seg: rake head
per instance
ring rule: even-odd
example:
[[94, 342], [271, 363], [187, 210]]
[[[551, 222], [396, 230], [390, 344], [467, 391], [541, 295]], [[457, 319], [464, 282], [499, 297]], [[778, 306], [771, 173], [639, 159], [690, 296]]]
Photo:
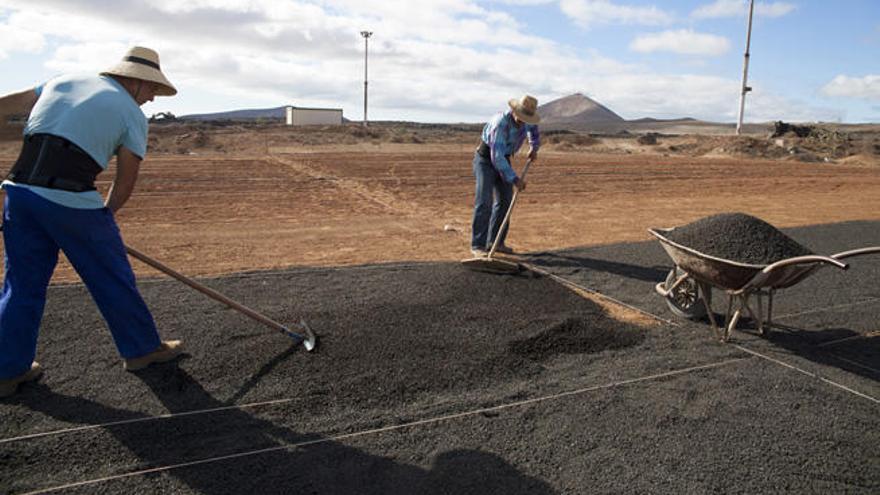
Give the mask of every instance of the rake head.
[[304, 319], [297, 325], [299, 331], [297, 332], [285, 328], [283, 333], [292, 339], [297, 343], [301, 343], [307, 351], [313, 351], [317, 345], [317, 336], [311, 329]]
[[518, 263], [497, 258], [483, 257], [477, 257], [468, 259], [461, 261], [462, 266], [469, 270], [497, 274], [516, 274], [522, 271], [523, 267]]

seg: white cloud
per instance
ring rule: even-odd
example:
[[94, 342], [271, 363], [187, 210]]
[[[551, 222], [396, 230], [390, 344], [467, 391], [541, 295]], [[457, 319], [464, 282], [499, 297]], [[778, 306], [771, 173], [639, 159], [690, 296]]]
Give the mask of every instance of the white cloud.
[[[713, 18], [734, 17], [747, 15], [749, 2], [745, 0], [717, 0], [713, 3], [704, 5], [694, 10], [691, 14], [692, 17], [700, 19]], [[770, 3], [758, 2], [755, 6], [755, 15], [759, 17], [780, 17], [788, 14], [796, 9], [796, 5], [786, 2], [776, 2]]]
[[714, 3], [701, 6], [692, 12], [691, 16], [695, 18], [714, 18], [740, 16], [746, 9], [746, 4], [741, 0], [716, 0]]
[[[845, 116], [845, 111], [840, 109], [819, 107], [809, 102], [769, 92], [764, 90], [761, 81], [755, 80], [749, 84], [756, 89], [748, 93], [744, 115], [744, 120], [748, 122], [767, 122], [779, 120], [798, 122], [834, 122], [841, 121]], [[739, 86], [737, 92], [737, 102], [739, 95]]]
[[529, 6], [542, 5], [554, 3], [559, 0], [492, 0], [493, 3], [508, 5]]
[[560, 9], [579, 26], [586, 28], [596, 24], [629, 24], [652, 25], [663, 25], [671, 23], [673, 19], [671, 15], [654, 6], [646, 7], [638, 7], [615, 4], [608, 0], [560, 0]]
[[[547, 96], [541, 103], [579, 91], [589, 96], [629, 120], [648, 116], [658, 118], [677, 118], [688, 117], [717, 122], [735, 122], [738, 115], [741, 81], [731, 78], [689, 74], [674, 75], [632, 70], [624, 73], [597, 75], [585, 71], [576, 77], [576, 86], [555, 85], [557, 89], [548, 94], [539, 93], [538, 97]], [[840, 111], [824, 108], [819, 108], [807, 102], [795, 100], [766, 91], [758, 79], [752, 84], [755, 89], [749, 95], [746, 103], [745, 118], [746, 122], [768, 122], [776, 120], [797, 121], [834, 121], [840, 118]]]
[[709, 34], [695, 32], [691, 30], [681, 29], [683, 30], [673, 30], [639, 36], [631, 42], [630, 49], [638, 52], [647, 53], [662, 51], [688, 55], [702, 55], [715, 56], [724, 54], [729, 50], [730, 44], [725, 37]]
[[797, 9], [796, 5], [785, 2], [777, 2], [768, 4], [762, 3], [757, 3], [755, 7], [755, 15], [762, 17], [770, 17], [772, 18], [785, 16]]
[[830, 82], [822, 88], [822, 93], [828, 96], [841, 97], [847, 97], [880, 101], [880, 75], [868, 75], [860, 78], [843, 75], [838, 75]]
[[[83, 42], [76, 42], [57, 46], [44, 64], [55, 73], [91, 73], [98, 72], [115, 64], [131, 45], [127, 43], [115, 42], [102, 42], [87, 41]], [[164, 55], [160, 62], [164, 64], [165, 60]]]
[[[690, 117], [711, 121], [735, 122], [738, 116], [741, 81], [715, 76], [689, 75], [667, 75], [644, 73], [634, 73], [603, 78], [591, 82], [591, 86], [586, 88], [595, 99], [627, 119], [651, 116], [662, 118]], [[747, 98], [744, 117], [745, 122], [766, 122], [781, 120], [798, 122], [813, 121], [836, 121], [841, 117], [840, 112], [832, 109], [815, 107], [806, 102], [795, 100], [763, 90], [761, 81], [755, 80], [752, 85], [755, 89]]]
[[27, 24], [23, 22], [20, 16], [13, 16], [4, 24], [0, 24], [0, 60], [7, 58], [12, 53], [39, 53], [44, 49], [45, 43], [45, 37], [40, 33], [29, 28]]
[[735, 81], [713, 76], [677, 75], [665, 75], [649, 73], [630, 73], [597, 78], [586, 89], [598, 101], [628, 119], [652, 116], [663, 118], [692, 117], [711, 120], [728, 119], [732, 117], [737, 91], [737, 85]]
[[[346, 118], [360, 118], [363, 106], [363, 29], [372, 30], [369, 59], [370, 116], [376, 119], [477, 122], [504, 108], [507, 99], [525, 93], [535, 94], [542, 103], [576, 92], [589, 93], [626, 118], [691, 116], [711, 120], [734, 120], [739, 87], [737, 80], [686, 74], [668, 75], [653, 73], [589, 47], [571, 47], [537, 36], [496, 2], [486, 3], [469, 0], [442, 0], [367, 2], [356, 0], [126, 0], [124, 9], [111, 9], [109, 0], [0, 0], [0, 30], [27, 27], [31, 41], [1, 44], [0, 50], [42, 50], [36, 59], [53, 71], [93, 72], [113, 64], [134, 43], [158, 49], [164, 71], [181, 92], [175, 98], [161, 98], [145, 107], [145, 112], [171, 111], [177, 115], [242, 108], [271, 107], [289, 103], [305, 106], [343, 108]], [[606, 2], [563, 1], [584, 8], [586, 26], [594, 22], [650, 24], [672, 20], [654, 7], [625, 7]], [[807, 113], [810, 106], [778, 100], [764, 106], [778, 118], [790, 119], [788, 111]], [[11, 70], [0, 61], [0, 74]]]
[[[180, 90], [180, 96], [157, 101], [180, 114], [175, 106], [206, 91], [221, 97], [213, 99], [213, 108], [192, 108], [184, 112], [227, 109], [247, 96], [269, 106], [291, 101], [304, 106], [334, 106], [358, 112], [362, 102], [363, 40], [358, 33], [365, 28], [375, 32], [370, 41], [370, 98], [376, 118], [414, 118], [428, 116], [444, 119], [496, 106], [484, 96], [499, 93], [499, 101], [529, 88], [524, 69], [535, 61], [561, 50], [554, 42], [531, 35], [507, 12], [486, 10], [470, 0], [426, 0], [417, 3], [400, 0], [367, 4], [359, 0], [324, 0], [314, 3], [289, 0], [204, 0], [188, 2], [129, 0], [123, 10], [107, 9], [105, 0], [6, 0], [22, 17], [21, 23], [53, 39], [43, 63], [54, 72], [91, 72], [115, 63], [129, 45], [142, 44], [158, 49], [164, 70]], [[560, 66], [565, 62], [550, 55]]]

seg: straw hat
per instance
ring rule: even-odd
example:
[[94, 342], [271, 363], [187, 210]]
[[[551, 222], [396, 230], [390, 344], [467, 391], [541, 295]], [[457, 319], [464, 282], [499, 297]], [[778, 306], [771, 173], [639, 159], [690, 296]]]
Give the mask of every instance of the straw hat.
[[524, 95], [520, 100], [510, 99], [508, 103], [513, 112], [516, 117], [525, 122], [531, 124], [536, 124], [540, 122], [540, 117], [537, 112], [537, 100], [535, 97], [528, 95]]
[[101, 72], [101, 75], [114, 75], [132, 78], [157, 83], [160, 85], [156, 91], [156, 96], [174, 96], [177, 92], [176, 88], [172, 85], [161, 71], [159, 63], [159, 57], [156, 51], [148, 48], [136, 46], [131, 48], [117, 65], [105, 71]]

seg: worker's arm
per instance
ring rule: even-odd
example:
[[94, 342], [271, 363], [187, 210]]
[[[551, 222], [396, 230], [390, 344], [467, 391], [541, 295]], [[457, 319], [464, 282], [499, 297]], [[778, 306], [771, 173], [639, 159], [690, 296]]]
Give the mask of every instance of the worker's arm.
[[538, 151], [540, 147], [540, 134], [539, 129], [537, 125], [528, 125], [526, 129], [527, 129], [527, 134], [530, 146], [528, 157], [532, 160], [536, 160], [538, 155]]
[[111, 186], [105, 206], [115, 213], [124, 205], [131, 195], [137, 180], [140, 164], [142, 159], [124, 147], [120, 147], [119, 151], [117, 155], [116, 174], [113, 184]]
[[28, 115], [36, 102], [38, 97], [35, 89], [31, 88], [26, 90], [8, 94], [0, 97], [0, 124], [5, 125], [8, 118], [13, 115], [19, 114]]

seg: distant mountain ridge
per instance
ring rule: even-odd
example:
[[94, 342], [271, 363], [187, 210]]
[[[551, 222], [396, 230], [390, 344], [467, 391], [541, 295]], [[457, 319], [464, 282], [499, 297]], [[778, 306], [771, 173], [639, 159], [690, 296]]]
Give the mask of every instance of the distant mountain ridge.
[[260, 109], [247, 109], [228, 111], [209, 113], [184, 115], [177, 118], [184, 120], [201, 120], [205, 121], [214, 120], [242, 120], [275, 119], [282, 120], [286, 119], [285, 106], [280, 107]]
[[[580, 93], [576, 93], [539, 106], [538, 110], [543, 124], [617, 124], [626, 122], [623, 118], [603, 105]], [[217, 120], [254, 120], [263, 119], [284, 120], [286, 116], [284, 106], [274, 108], [252, 109], [246, 109], [208, 113], [184, 115], [177, 118], [184, 120], [204, 121]]]
[[641, 119], [628, 120], [627, 122], [638, 124], [664, 123], [669, 122], [678, 122], [682, 123], [691, 122], [699, 122], [697, 119], [689, 117], [680, 118], [662, 119], [652, 118], [650, 117], [640, 118]]
[[[553, 100], [538, 107], [538, 111], [541, 118], [541, 125], [551, 129], [558, 128], [607, 132], [617, 132], [628, 129], [639, 130], [651, 130], [654, 126], [685, 125], [691, 124], [698, 125], [703, 122], [689, 117], [674, 119], [643, 118], [631, 120], [626, 120], [607, 107], [581, 93], [574, 94]], [[200, 121], [244, 121], [269, 120], [284, 121], [286, 117], [286, 106], [273, 107], [275, 108], [245, 109], [179, 116], [179, 120]], [[343, 118], [343, 122], [349, 122], [349, 119]]]

